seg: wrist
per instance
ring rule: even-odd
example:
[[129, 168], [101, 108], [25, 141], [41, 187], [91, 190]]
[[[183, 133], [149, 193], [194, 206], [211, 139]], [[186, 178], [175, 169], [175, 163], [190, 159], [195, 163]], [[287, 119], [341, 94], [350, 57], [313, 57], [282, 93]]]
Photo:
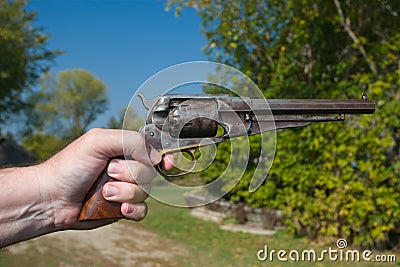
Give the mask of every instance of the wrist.
[[55, 231], [54, 222], [54, 210], [48, 201], [43, 198], [40, 180], [41, 171], [39, 166], [26, 167], [5, 169], [0, 171], [0, 185], [4, 190], [0, 199], [0, 210], [2, 211], [0, 217], [0, 239], [2, 242], [0, 246], [4, 246]]
[[65, 184], [59, 183], [62, 176], [62, 171], [60, 174], [58, 166], [61, 166], [54, 157], [38, 166], [40, 169], [41, 174], [38, 181], [40, 188], [41, 201], [45, 207], [49, 208], [49, 214], [52, 220], [49, 229], [51, 232], [71, 229], [76, 222], [79, 210], [75, 204], [65, 200], [69, 197], [65, 195]]

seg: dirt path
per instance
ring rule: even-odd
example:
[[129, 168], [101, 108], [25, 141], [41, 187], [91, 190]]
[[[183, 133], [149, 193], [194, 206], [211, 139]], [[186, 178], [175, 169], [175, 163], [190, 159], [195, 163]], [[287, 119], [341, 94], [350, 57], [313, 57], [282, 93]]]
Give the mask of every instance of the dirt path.
[[55, 233], [15, 245], [7, 250], [8, 258], [17, 258], [21, 257], [20, 262], [28, 261], [31, 266], [42, 266], [41, 263], [46, 258], [46, 266], [57, 266], [61, 267], [78, 266], [148, 266], [179, 266], [179, 258], [184, 256], [188, 253], [183, 246], [172, 241], [161, 237], [145, 228], [139, 224], [130, 223], [121, 221], [105, 227], [89, 231], [68, 231]]

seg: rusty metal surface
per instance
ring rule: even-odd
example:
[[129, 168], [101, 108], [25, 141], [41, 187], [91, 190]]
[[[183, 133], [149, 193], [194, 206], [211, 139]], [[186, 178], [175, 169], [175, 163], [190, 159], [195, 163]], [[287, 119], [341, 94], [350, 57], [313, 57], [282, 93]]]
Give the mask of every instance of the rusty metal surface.
[[[274, 115], [287, 114], [370, 114], [374, 113], [375, 109], [375, 103], [371, 100], [346, 100], [308, 99], [267, 99], [268, 103], [272, 112]], [[257, 102], [257, 100], [253, 100], [253, 102]]]
[[183, 138], [198, 137], [212, 137], [216, 136], [218, 128], [218, 103], [213, 99], [192, 99], [179, 103], [174, 102], [170, 104], [170, 112], [168, 118], [170, 136]]
[[[345, 120], [345, 114], [372, 114], [375, 110], [375, 103], [363, 94], [362, 99], [358, 100], [310, 99], [256, 99], [233, 97], [226, 95], [176, 95], [172, 94], [158, 97], [149, 101], [141, 95], [144, 106], [148, 109], [146, 124], [141, 130], [145, 137], [146, 141], [163, 154], [191, 150], [205, 144], [201, 142], [207, 137], [210, 143], [218, 143], [230, 138], [248, 135], [253, 135], [272, 130], [305, 126], [313, 122], [341, 121]], [[219, 126], [224, 128], [224, 133], [220, 136], [216, 136]]]
[[[252, 110], [259, 110], [260, 111], [265, 110], [266, 105], [264, 104], [267, 102], [271, 111], [274, 115], [285, 114], [368, 114], [372, 114], [375, 110], [375, 105], [374, 101], [368, 100], [364, 95], [363, 99], [358, 100], [354, 99], [346, 100], [324, 99], [256, 99], [233, 97], [226, 95], [178, 95], [170, 94], [158, 98], [152, 108], [153, 112], [168, 109], [168, 107], [190, 99], [207, 100], [213, 99], [224, 103], [232, 109], [238, 112], [242, 112]], [[219, 111], [222, 112], [226, 111], [224, 107], [221, 107]]]

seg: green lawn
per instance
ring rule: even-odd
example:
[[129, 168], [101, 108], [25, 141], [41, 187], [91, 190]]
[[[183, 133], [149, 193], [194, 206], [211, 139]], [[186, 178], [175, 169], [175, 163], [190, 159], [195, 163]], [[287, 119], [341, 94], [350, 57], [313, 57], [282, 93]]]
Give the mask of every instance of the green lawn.
[[[162, 236], [183, 244], [188, 248], [189, 254], [185, 257], [179, 260], [182, 266], [294, 266], [396, 266], [400, 265], [395, 263], [373, 263], [359, 262], [355, 263], [335, 262], [329, 262], [326, 255], [326, 260], [322, 262], [280, 262], [275, 259], [273, 262], [269, 261], [261, 262], [257, 259], [257, 252], [266, 245], [270, 249], [291, 251], [295, 249], [300, 251], [313, 249], [319, 253], [330, 246], [334, 249], [337, 249], [336, 244], [319, 245], [310, 242], [303, 238], [296, 238], [282, 230], [272, 237], [247, 234], [243, 233], [237, 233], [221, 230], [217, 224], [210, 222], [206, 222], [190, 216], [188, 209], [172, 207], [152, 200], [149, 201], [149, 213], [146, 219], [141, 223], [146, 228], [153, 230]], [[394, 252], [385, 252], [382, 254], [391, 254]], [[400, 259], [400, 255], [396, 255], [396, 259]]]
[[[183, 248], [184, 252], [173, 261], [179, 263], [168, 266], [239, 266], [346, 266], [400, 266], [396, 263], [336, 262], [328, 261], [327, 256], [324, 262], [281, 262], [276, 259], [276, 253], [274, 261], [260, 262], [257, 258], [257, 252], [267, 245], [269, 250], [273, 249], [277, 251], [283, 249], [287, 251], [294, 250], [300, 251], [314, 249], [317, 253], [330, 247], [336, 250], [336, 244], [328, 244], [324, 245], [312, 243], [303, 238], [295, 238], [282, 230], [272, 237], [229, 232], [221, 230], [217, 224], [200, 220], [191, 216], [188, 209], [169, 206], [153, 200], [149, 200], [149, 213], [145, 220], [139, 223], [127, 221], [118, 222], [126, 227], [127, 231], [125, 238], [129, 240], [129, 229], [136, 228], [147, 230], [158, 235], [164, 240], [168, 240], [169, 244], [176, 244], [176, 248]], [[83, 255], [75, 250], [65, 253], [58, 243], [48, 244], [46, 243], [43, 248], [34, 246], [22, 255], [0, 252], [0, 267], [11, 266], [112, 266], [114, 265], [100, 255], [94, 250]], [[400, 255], [396, 254], [397, 258], [400, 259]], [[390, 251], [383, 254], [390, 254]], [[157, 264], [153, 266], [163, 266]]]

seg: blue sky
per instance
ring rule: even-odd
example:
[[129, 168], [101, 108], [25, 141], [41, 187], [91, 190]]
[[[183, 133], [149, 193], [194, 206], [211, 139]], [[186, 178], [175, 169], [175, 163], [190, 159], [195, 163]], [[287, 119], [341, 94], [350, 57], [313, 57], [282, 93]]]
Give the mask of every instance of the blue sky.
[[144, 81], [157, 72], [172, 65], [189, 61], [207, 59], [201, 49], [206, 43], [205, 37], [200, 33], [201, 25], [201, 20], [194, 9], [184, 9], [179, 17], [175, 16], [173, 10], [166, 12], [164, 1], [143, 1], [138, 0], [112, 1], [97, 0], [87, 1], [68, 0], [46, 1], [32, 0], [27, 7], [31, 10], [36, 10], [38, 14], [36, 24], [44, 28], [51, 36], [48, 48], [64, 50], [66, 53], [56, 58], [56, 62], [50, 71], [54, 73], [67, 69], [82, 68], [91, 72], [107, 84], [110, 102], [108, 111], [96, 120], [91, 127], [104, 127], [110, 116], [116, 116], [123, 107], [129, 104], [129, 100], [135, 91]]

